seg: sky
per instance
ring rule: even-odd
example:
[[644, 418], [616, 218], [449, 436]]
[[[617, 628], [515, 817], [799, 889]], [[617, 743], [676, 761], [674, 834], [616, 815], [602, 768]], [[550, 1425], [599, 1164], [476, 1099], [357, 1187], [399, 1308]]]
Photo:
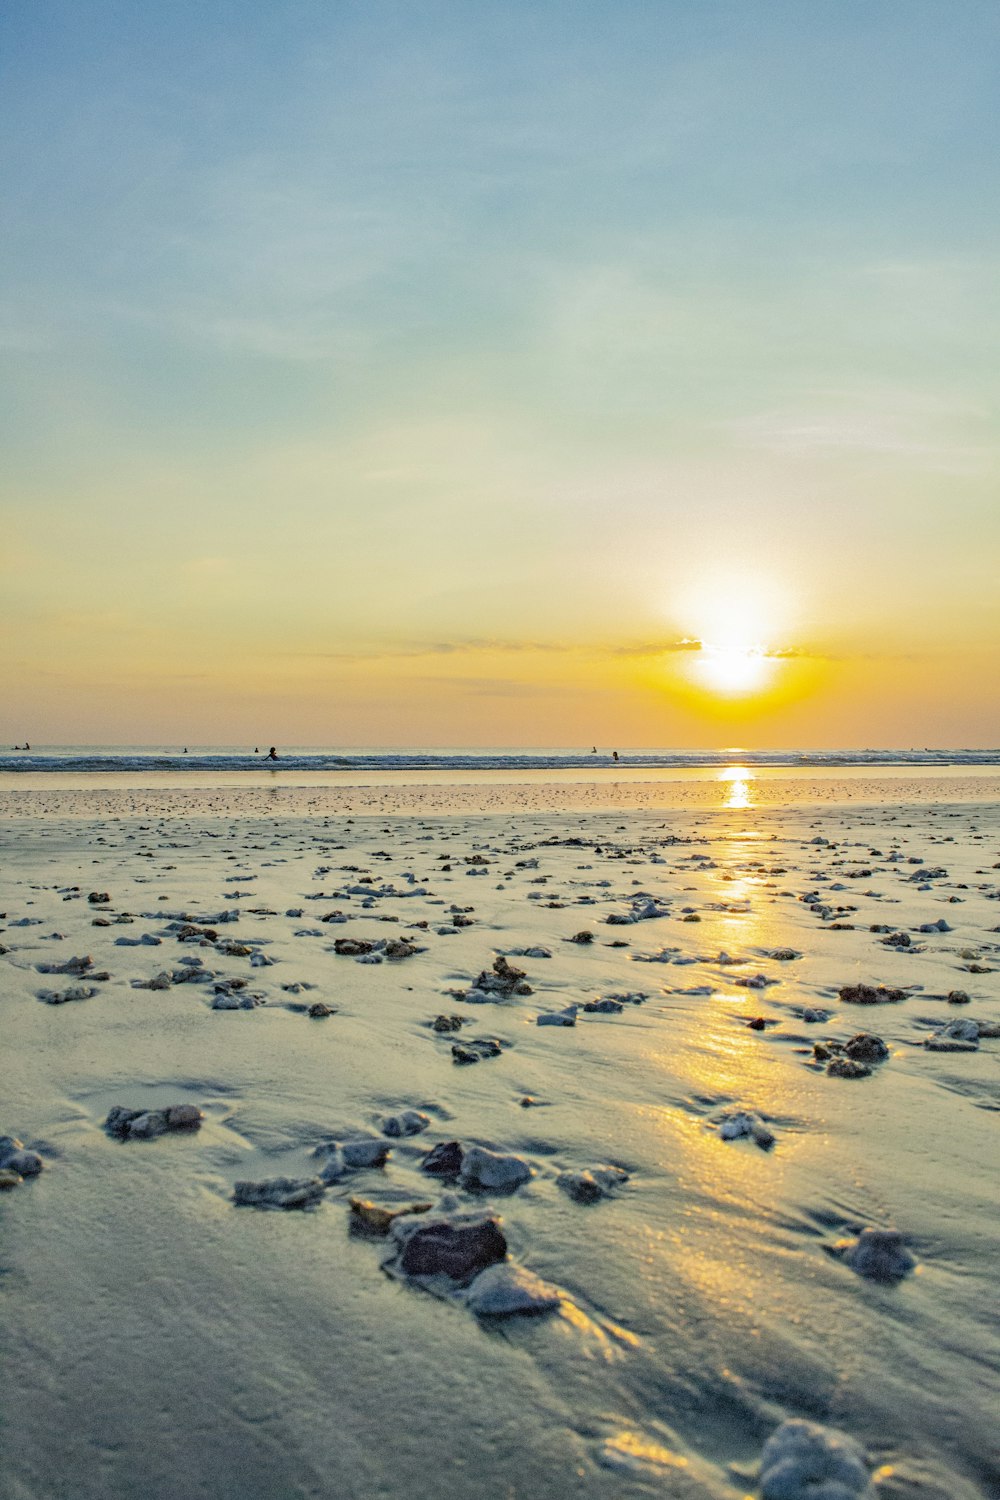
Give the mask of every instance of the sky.
[[0, 468], [0, 743], [630, 746], [994, 746], [1000, 743], [1000, 436], [999, 9], [993, 0], [342, 0], [5, 0], [0, 13]]

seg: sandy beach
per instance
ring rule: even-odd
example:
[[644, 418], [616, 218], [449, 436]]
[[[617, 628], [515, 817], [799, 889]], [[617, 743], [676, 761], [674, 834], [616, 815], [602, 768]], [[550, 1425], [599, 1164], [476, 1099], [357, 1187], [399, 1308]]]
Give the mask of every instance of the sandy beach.
[[[680, 786], [523, 785], [3, 790], [0, 963], [7, 1083], [2, 1127], [42, 1162], [1, 1197], [6, 1393], [3, 1493], [19, 1500], [54, 1497], [541, 1496], [731, 1497], [759, 1493], [761, 1449], [783, 1421], [800, 1417], [847, 1434], [863, 1449], [881, 1496], [955, 1500], [996, 1494], [994, 1278], [1000, 987], [1000, 797], [993, 781], [959, 778]], [[425, 1259], [435, 1223], [441, 1235], [489, 1231], [498, 1244], [460, 1268]], [[886, 1262], [857, 1255], [863, 1230], [899, 1230]]]

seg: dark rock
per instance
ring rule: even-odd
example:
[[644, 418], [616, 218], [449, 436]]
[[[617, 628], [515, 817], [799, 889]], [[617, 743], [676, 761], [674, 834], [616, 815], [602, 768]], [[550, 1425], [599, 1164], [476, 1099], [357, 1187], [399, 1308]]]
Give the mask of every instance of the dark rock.
[[857, 1079], [871, 1075], [871, 1068], [864, 1063], [847, 1057], [837, 1057], [828, 1063], [827, 1075], [848, 1079]]
[[334, 952], [339, 955], [355, 957], [369, 954], [375, 949], [375, 944], [370, 941], [352, 938], [337, 938], [334, 943]]
[[855, 1061], [867, 1064], [873, 1064], [885, 1061], [890, 1055], [889, 1048], [881, 1038], [873, 1034], [865, 1033], [858, 1033], [845, 1044], [843, 1050], [846, 1057]]
[[431, 1024], [431, 1029], [435, 1032], [440, 1034], [453, 1033], [459, 1031], [463, 1025], [467, 1023], [468, 1018], [455, 1014], [447, 1015], [439, 1014]]
[[421, 1163], [421, 1169], [428, 1174], [443, 1177], [457, 1177], [461, 1170], [464, 1154], [460, 1143], [456, 1141], [441, 1142], [427, 1154]]
[[411, 1276], [431, 1276], [443, 1274], [460, 1283], [466, 1283], [482, 1270], [506, 1259], [507, 1243], [495, 1217], [487, 1216], [477, 1221], [455, 1224], [443, 1219], [419, 1224], [405, 1241], [398, 1259], [399, 1270]]
[[265, 1209], [307, 1209], [316, 1206], [322, 1199], [325, 1189], [323, 1182], [317, 1178], [294, 1179], [281, 1177], [259, 1182], [237, 1181], [234, 1186], [233, 1200], [237, 1206], [250, 1206]]
[[833, 1249], [856, 1274], [872, 1280], [891, 1282], [903, 1279], [916, 1265], [915, 1257], [906, 1249], [902, 1234], [897, 1230], [868, 1227], [863, 1229], [857, 1239], [841, 1241]]
[[473, 1039], [466, 1045], [453, 1044], [451, 1049], [453, 1060], [456, 1064], [465, 1065], [475, 1063], [481, 1060], [501, 1056], [502, 1048], [499, 1042], [494, 1039]]
[[881, 986], [872, 986], [859, 984], [841, 987], [838, 994], [842, 1002], [869, 1005], [888, 1003], [899, 1003], [907, 998], [905, 990]]

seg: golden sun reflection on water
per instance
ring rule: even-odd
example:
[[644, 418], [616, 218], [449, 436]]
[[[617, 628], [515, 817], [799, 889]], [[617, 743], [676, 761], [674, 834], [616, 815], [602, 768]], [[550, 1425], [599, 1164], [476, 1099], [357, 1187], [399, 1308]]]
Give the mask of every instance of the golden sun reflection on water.
[[748, 768], [737, 764], [722, 769], [717, 776], [729, 793], [728, 799], [724, 801], [723, 806], [732, 810], [748, 809], [754, 806], [750, 793], [750, 786], [754, 779], [753, 772]]

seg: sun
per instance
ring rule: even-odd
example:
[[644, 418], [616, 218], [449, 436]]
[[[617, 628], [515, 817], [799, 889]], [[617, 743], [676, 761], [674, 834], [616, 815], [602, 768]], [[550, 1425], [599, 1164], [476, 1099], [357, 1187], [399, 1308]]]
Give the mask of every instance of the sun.
[[700, 689], [720, 698], [738, 699], [761, 695], [772, 687], [781, 663], [773, 645], [782, 609], [773, 589], [768, 589], [761, 579], [749, 587], [745, 579], [731, 577], [725, 581], [717, 577], [710, 586], [704, 580], [697, 598], [691, 600], [690, 620], [698, 629], [690, 633], [699, 641], [699, 649], [692, 652], [687, 667], [689, 675]]
[[774, 673], [775, 660], [768, 656], [764, 648], [755, 644], [743, 646], [735, 644], [716, 645], [704, 641], [692, 668], [702, 684], [718, 693], [728, 696], [742, 696], [761, 691], [768, 685]]

